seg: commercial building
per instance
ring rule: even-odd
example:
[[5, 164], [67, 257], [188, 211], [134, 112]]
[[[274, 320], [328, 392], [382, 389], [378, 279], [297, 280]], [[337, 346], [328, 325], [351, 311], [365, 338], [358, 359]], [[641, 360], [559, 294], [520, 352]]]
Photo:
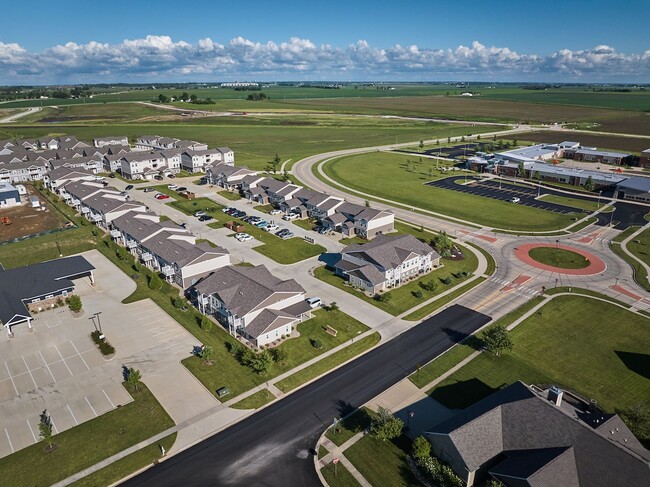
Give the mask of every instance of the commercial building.
[[621, 199], [637, 201], [646, 203], [650, 203], [650, 178], [633, 176], [634, 177], [629, 177], [618, 183], [616, 188], [617, 190], [616, 196]]
[[20, 194], [17, 188], [6, 182], [0, 182], [0, 207], [6, 207], [15, 206], [21, 204]]

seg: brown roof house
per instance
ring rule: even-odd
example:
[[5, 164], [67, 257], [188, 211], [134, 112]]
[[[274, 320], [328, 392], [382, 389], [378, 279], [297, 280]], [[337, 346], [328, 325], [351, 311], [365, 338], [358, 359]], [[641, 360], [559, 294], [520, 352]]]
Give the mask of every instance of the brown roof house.
[[650, 485], [650, 452], [646, 450], [617, 415], [604, 413], [592, 405], [570, 393], [554, 387], [545, 390], [517, 382], [496, 392], [430, 429], [425, 435], [432, 444], [432, 453], [446, 463], [470, 486], [492, 478], [509, 487], [576, 487], [580, 486], [597, 487]]
[[401, 285], [410, 279], [429, 272], [440, 264], [440, 255], [431, 247], [411, 235], [392, 236], [380, 234], [373, 240], [365, 244], [356, 244], [350, 245], [342, 250], [340, 258], [333, 266], [337, 274], [347, 279], [353, 287], [358, 287], [371, 294]]

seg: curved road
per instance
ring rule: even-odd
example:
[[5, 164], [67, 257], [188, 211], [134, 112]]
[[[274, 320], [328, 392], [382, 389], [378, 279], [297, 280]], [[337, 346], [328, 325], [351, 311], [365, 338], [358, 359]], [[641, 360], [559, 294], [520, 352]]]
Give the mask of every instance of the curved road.
[[[17, 120], [27, 115], [41, 111], [41, 107], [29, 107], [26, 111], [14, 114], [5, 118], [0, 120], [0, 124], [7, 124], [12, 123]], [[0, 107], [1, 109], [1, 104]]]

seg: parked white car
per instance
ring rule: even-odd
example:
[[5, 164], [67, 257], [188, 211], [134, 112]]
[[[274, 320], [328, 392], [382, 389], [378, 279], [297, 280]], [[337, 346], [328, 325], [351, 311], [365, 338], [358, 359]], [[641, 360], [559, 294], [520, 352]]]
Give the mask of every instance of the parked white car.
[[283, 216], [282, 219], [286, 221], [291, 221], [298, 218], [299, 216], [298, 214], [294, 213], [290, 213]]
[[171, 190], [176, 190], [174, 189], [178, 188], [178, 185], [177, 184], [170, 184], [166, 187]]
[[253, 237], [250, 235], [246, 233], [237, 233], [234, 238], [241, 242], [245, 242], [253, 240]]
[[278, 209], [274, 209], [269, 212], [270, 215], [277, 215], [282, 213], [282, 211]]
[[269, 224], [262, 229], [266, 230], [264, 231], [271, 232], [279, 229], [279, 226], [276, 224]]

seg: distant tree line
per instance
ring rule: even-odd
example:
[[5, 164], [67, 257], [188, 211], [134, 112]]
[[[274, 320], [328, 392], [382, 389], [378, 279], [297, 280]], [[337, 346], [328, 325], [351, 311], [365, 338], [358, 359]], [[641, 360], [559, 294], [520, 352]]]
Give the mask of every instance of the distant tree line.
[[164, 104], [169, 103], [174, 101], [178, 101], [190, 103], [195, 104], [216, 104], [210, 97], [203, 99], [197, 98], [199, 97], [195, 94], [190, 95], [186, 92], [184, 92], [180, 95], [176, 95], [168, 96], [164, 94], [159, 94], [157, 98], [153, 99], [152, 102], [156, 102]]
[[250, 101], [260, 101], [270, 99], [265, 93], [261, 92], [257, 93], [252, 93], [248, 95], [246, 99]]
[[70, 88], [45, 88], [23, 89], [14, 87], [12, 88], [8, 87], [0, 89], [0, 100], [4, 101], [20, 99], [38, 99], [42, 97], [59, 99], [80, 98], [87, 97], [95, 93], [86, 86], [81, 85]]

